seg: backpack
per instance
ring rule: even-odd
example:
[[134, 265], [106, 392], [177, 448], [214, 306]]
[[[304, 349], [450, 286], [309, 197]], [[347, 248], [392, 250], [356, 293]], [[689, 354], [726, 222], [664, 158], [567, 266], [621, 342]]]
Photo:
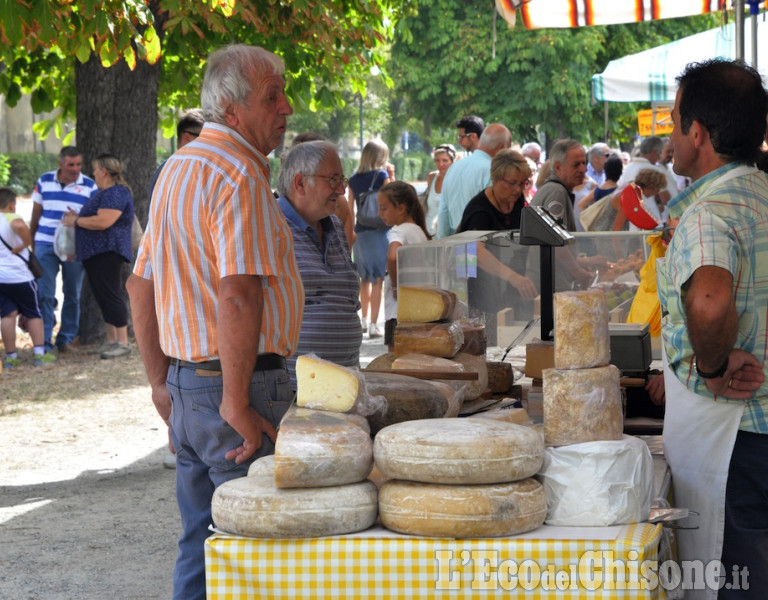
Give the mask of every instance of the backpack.
[[388, 229], [388, 227], [378, 215], [379, 206], [378, 201], [378, 189], [374, 190], [373, 187], [378, 179], [378, 172], [373, 177], [369, 189], [359, 194], [356, 218], [357, 222], [361, 225], [378, 229]]

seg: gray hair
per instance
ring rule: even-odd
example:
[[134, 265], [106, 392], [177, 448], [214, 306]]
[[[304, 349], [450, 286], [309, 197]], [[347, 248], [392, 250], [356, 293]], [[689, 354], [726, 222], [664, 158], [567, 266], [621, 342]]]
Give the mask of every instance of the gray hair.
[[662, 152], [664, 145], [664, 140], [659, 137], [655, 136], [651, 136], [646, 138], [640, 143], [639, 150], [640, 155], [647, 155], [654, 151]]
[[599, 142], [592, 145], [588, 153], [588, 161], [591, 161], [593, 157], [597, 156], [602, 154], [611, 153], [611, 149], [608, 145], [604, 143]]
[[320, 140], [301, 143], [290, 148], [282, 158], [281, 168], [278, 178], [277, 188], [280, 195], [287, 197], [293, 186], [294, 177], [298, 174], [309, 176], [314, 175], [322, 162], [329, 154], [337, 152], [335, 146], [327, 141]]
[[563, 164], [569, 151], [576, 147], [583, 147], [581, 143], [572, 139], [560, 139], [552, 147], [549, 153], [549, 159], [554, 168], [554, 163]]
[[542, 149], [539, 143], [535, 142], [528, 142], [522, 145], [521, 152], [526, 157], [530, 151], [537, 151], [541, 154]]
[[230, 104], [245, 105], [248, 97], [255, 87], [267, 77], [284, 74], [284, 64], [281, 58], [261, 47], [237, 44], [215, 50], [209, 57], [201, 93], [201, 105], [205, 120], [222, 124], [226, 124], [225, 117], [226, 110]]

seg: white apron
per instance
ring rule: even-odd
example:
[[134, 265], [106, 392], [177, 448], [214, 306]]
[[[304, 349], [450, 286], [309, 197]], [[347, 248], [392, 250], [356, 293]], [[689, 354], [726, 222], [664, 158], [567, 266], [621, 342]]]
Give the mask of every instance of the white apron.
[[[669, 367], [665, 351], [663, 354], [663, 364], [666, 402], [663, 435], [664, 454], [672, 473], [672, 484], [675, 506], [699, 512], [698, 529], [676, 529], [678, 561], [700, 559], [706, 565], [709, 561], [721, 558], [724, 532], [724, 509], [728, 468], [737, 433], [745, 406], [744, 402], [717, 401], [693, 393], [684, 386]], [[686, 590], [685, 599], [715, 599], [718, 592], [714, 590]]]

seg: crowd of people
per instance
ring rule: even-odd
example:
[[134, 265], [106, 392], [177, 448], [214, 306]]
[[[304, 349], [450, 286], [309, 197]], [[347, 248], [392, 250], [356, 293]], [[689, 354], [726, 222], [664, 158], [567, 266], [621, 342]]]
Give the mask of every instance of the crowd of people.
[[[600, 142], [588, 147], [574, 139], [557, 140], [545, 153], [537, 140], [515, 146], [509, 128], [471, 114], [455, 122], [463, 158], [450, 143], [433, 148], [435, 167], [421, 196], [411, 184], [397, 180], [386, 143], [371, 141], [364, 146], [357, 171], [347, 180], [335, 145], [314, 135], [299, 136], [282, 155], [277, 192], [270, 188], [268, 155], [281, 145], [292, 108], [285, 94], [284, 65], [279, 57], [259, 47], [232, 44], [210, 55], [201, 92], [201, 108], [178, 123], [179, 148], [154, 174], [146, 229], [127, 286], [136, 338], [157, 411], [169, 428], [170, 446], [176, 455], [177, 498], [183, 530], [173, 577], [175, 598], [205, 598], [203, 543], [209, 533], [211, 496], [220, 483], [246, 474], [254, 459], [274, 452], [276, 430], [296, 391], [295, 360], [308, 352], [342, 365], [356, 367], [364, 333], [392, 348], [397, 306], [397, 250], [403, 246], [470, 230], [518, 230], [525, 205], [542, 206], [569, 231], [583, 230], [580, 214], [596, 203], [606, 203], [599, 217], [589, 222], [589, 230], [623, 230], [632, 226], [619, 199], [629, 185], [641, 190], [642, 204], [657, 226], [679, 222], [660, 276], [659, 294], [664, 311], [665, 371], [660, 393], [666, 396], [676, 440], [668, 443], [676, 493], [694, 505], [703, 485], [697, 478], [713, 450], [718, 454], [718, 471], [705, 495], [709, 524], [681, 545], [682, 554], [721, 559], [728, 565], [754, 564], [755, 581], [768, 575], [764, 466], [759, 460], [768, 439], [768, 399], [764, 383], [766, 336], [768, 177], [754, 166], [765, 138], [768, 103], [757, 73], [737, 62], [717, 61], [691, 67], [681, 76], [671, 140], [646, 137], [631, 157]], [[107, 343], [99, 352], [104, 359], [128, 356], [127, 315], [119, 273], [123, 263], [132, 261], [133, 200], [119, 158], [104, 153], [93, 160], [93, 180], [82, 175], [82, 153], [69, 146], [62, 150], [58, 169], [40, 176], [33, 195], [34, 208], [29, 229], [15, 211], [15, 195], [0, 187], [0, 304], [6, 367], [19, 364], [10, 332], [22, 316], [34, 343], [35, 365], [51, 361], [71, 348], [78, 331], [80, 286], [85, 272], [106, 324]], [[500, 261], [495, 247], [478, 243], [478, 276], [469, 288], [469, 303], [484, 313], [492, 337], [496, 312], [512, 302], [532, 307], [538, 284], [526, 275], [524, 251], [512, 263]], [[555, 255], [575, 288], [589, 287], [601, 257], [584, 258], [565, 248]], [[62, 259], [55, 250], [57, 227], [74, 228], [76, 260]], [[56, 278], [61, 270], [64, 296], [58, 333], [53, 341]], [[743, 103], [743, 127], [720, 113], [732, 102]], [[691, 415], [723, 421], [716, 433], [703, 433]], [[358, 219], [374, 193], [380, 222]], [[43, 276], [36, 280], [28, 266], [30, 245], [43, 265]], [[377, 325], [384, 300], [384, 333]], [[707, 443], [688, 444], [702, 434]]]

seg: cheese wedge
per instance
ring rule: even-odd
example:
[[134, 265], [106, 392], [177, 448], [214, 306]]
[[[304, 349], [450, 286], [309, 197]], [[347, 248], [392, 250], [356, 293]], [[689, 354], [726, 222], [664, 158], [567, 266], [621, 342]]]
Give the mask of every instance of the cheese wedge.
[[364, 383], [359, 373], [345, 367], [318, 358], [312, 355], [301, 355], [296, 362], [297, 390], [297, 405], [303, 407], [338, 412], [352, 412], [365, 396]]
[[448, 318], [453, 315], [457, 302], [457, 297], [453, 292], [432, 286], [399, 286], [398, 291], [397, 321], [402, 322], [416, 322], [423, 323], [437, 321]]

